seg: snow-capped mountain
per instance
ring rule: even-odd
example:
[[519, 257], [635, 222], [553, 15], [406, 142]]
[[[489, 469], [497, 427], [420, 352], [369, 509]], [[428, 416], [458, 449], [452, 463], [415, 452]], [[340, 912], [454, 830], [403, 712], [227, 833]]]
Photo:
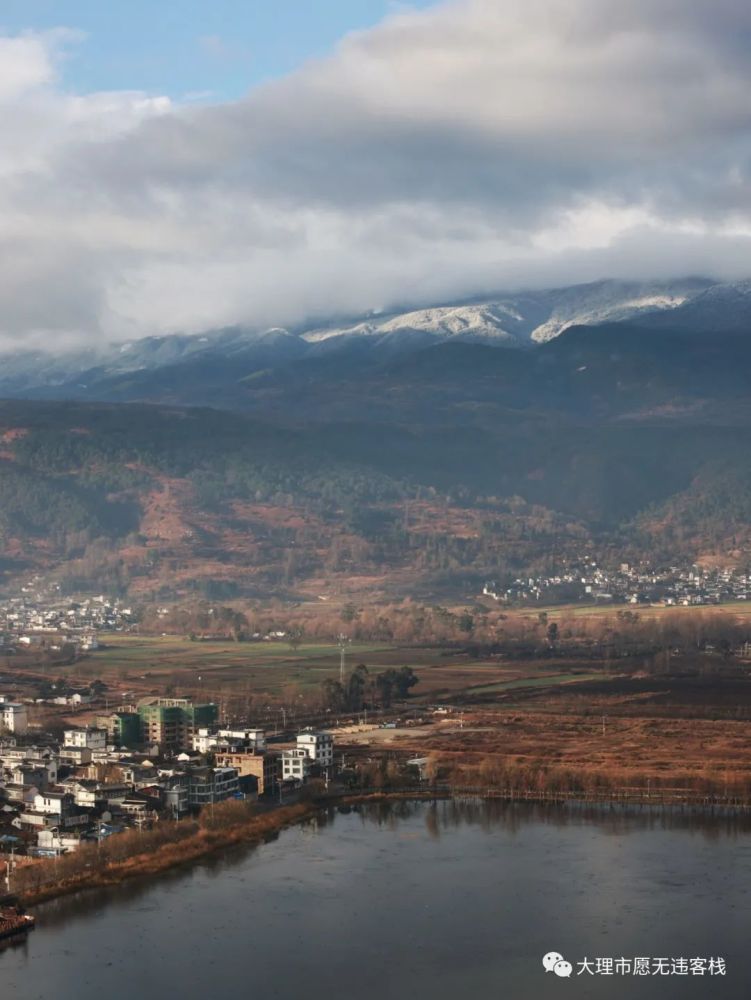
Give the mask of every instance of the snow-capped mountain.
[[518, 341], [517, 328], [524, 319], [512, 307], [502, 303], [442, 306], [409, 311], [381, 318], [373, 318], [348, 326], [328, 326], [303, 333], [304, 339], [312, 344], [340, 337], [381, 337], [385, 335], [408, 336], [413, 333], [422, 332], [441, 340], [456, 339], [499, 343], [512, 343]]
[[398, 355], [451, 341], [466, 341], [505, 348], [532, 347], [552, 340], [571, 326], [633, 321], [654, 329], [679, 329], [692, 333], [751, 328], [751, 281], [720, 285], [703, 278], [684, 278], [671, 281], [629, 282], [610, 280], [556, 289], [489, 296], [480, 300], [450, 303], [299, 325], [292, 329], [275, 328], [260, 330], [239, 326], [192, 335], [175, 334], [57, 354], [38, 350], [6, 352], [0, 359], [0, 396], [41, 395], [74, 398], [79, 391], [96, 392], [96, 398], [106, 398], [111, 381], [131, 376], [146, 399], [159, 394], [152, 390], [161, 373], [176, 387], [185, 376], [198, 384], [204, 371], [216, 379], [241, 379], [258, 371], [281, 368], [292, 363], [340, 356], [349, 364], [385, 362]]
[[557, 336], [570, 326], [635, 319], [646, 314], [676, 309], [711, 287], [709, 279], [689, 278], [674, 281], [641, 283], [610, 280], [558, 289], [499, 296], [477, 302], [433, 307], [372, 317], [347, 325], [329, 325], [306, 331], [302, 335], [307, 341], [316, 343], [333, 338], [400, 336], [406, 338], [415, 333], [427, 334], [439, 340], [462, 340], [509, 346], [543, 343]]

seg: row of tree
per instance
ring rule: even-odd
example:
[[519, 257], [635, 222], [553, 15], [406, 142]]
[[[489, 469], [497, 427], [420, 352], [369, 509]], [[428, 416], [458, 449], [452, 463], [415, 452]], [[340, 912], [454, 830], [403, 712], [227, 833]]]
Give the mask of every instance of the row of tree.
[[411, 690], [418, 682], [418, 677], [410, 667], [391, 668], [372, 675], [364, 664], [359, 664], [344, 682], [328, 678], [323, 683], [323, 697], [325, 708], [333, 712], [358, 712], [368, 708], [389, 708], [395, 699], [402, 700], [407, 698]]

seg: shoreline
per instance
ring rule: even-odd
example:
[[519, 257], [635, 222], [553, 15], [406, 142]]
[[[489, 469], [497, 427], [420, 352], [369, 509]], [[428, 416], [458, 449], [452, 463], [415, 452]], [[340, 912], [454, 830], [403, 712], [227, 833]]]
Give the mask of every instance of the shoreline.
[[[658, 810], [686, 810], [698, 817], [721, 819], [730, 815], [719, 805], [659, 800], [657, 796], [650, 802], [602, 797], [515, 794], [506, 794], [496, 789], [438, 787], [429, 789], [375, 790], [339, 794], [271, 808], [222, 827], [198, 830], [184, 841], [164, 843], [154, 850], [134, 854], [109, 864], [101, 870], [84, 872], [76, 876], [16, 893], [23, 905], [29, 907], [88, 890], [115, 887], [132, 880], [158, 876], [171, 870], [190, 866], [218, 852], [240, 845], [255, 846], [263, 844], [284, 830], [303, 822], [332, 807], [366, 805], [407, 800], [418, 801], [450, 800], [470, 797], [486, 801], [504, 801], [510, 804], [548, 805], [553, 806], [576, 805], [609, 811], [615, 807], [634, 806]], [[749, 816], [750, 809], [736, 807], [730, 814], [736, 817]]]
[[334, 805], [354, 805], [401, 799], [421, 800], [447, 797], [438, 793], [415, 790], [407, 793], [398, 791], [344, 795], [279, 806], [249, 817], [240, 822], [211, 830], [201, 830], [179, 843], [177, 853], [175, 842], [169, 842], [152, 851], [132, 855], [119, 861], [110, 863], [102, 870], [89, 872], [33, 889], [17, 891], [17, 895], [25, 907], [33, 906], [87, 890], [117, 886], [133, 879], [142, 879], [195, 863], [217, 852], [240, 845], [260, 845], [284, 830], [308, 819]]

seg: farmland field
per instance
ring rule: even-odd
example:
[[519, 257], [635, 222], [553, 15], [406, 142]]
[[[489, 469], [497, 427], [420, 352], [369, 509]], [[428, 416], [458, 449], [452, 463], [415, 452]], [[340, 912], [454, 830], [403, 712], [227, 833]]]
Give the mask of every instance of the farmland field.
[[[208, 698], [248, 691], [278, 695], [291, 684], [305, 693], [319, 687], [326, 678], [339, 678], [340, 650], [334, 643], [305, 643], [294, 649], [286, 642], [237, 643], [230, 641], [193, 641], [177, 636], [142, 637], [117, 634], [101, 636], [102, 647], [77, 664], [55, 670], [69, 679], [87, 681], [98, 677], [114, 690], [125, 689], [140, 696], [155, 692]], [[460, 650], [352, 642], [346, 649], [346, 671], [363, 662], [371, 673], [394, 667], [411, 667], [420, 679], [413, 693], [415, 700], [448, 696], [479, 687], [483, 691], [526, 682], [529, 677], [533, 683], [548, 684], [576, 675], [561, 674], [560, 666], [553, 671], [549, 662], [507, 663], [502, 658], [472, 659]]]

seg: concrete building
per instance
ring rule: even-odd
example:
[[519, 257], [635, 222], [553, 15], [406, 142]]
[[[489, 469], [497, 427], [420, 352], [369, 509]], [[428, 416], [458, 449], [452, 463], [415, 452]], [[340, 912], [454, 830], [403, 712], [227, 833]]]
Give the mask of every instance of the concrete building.
[[161, 780], [163, 806], [172, 816], [177, 817], [186, 812], [189, 806], [189, 780], [187, 774], [177, 773]]
[[92, 809], [96, 808], [97, 804], [97, 794], [98, 782], [90, 780], [83, 780], [69, 779], [63, 782], [63, 786], [69, 793], [73, 795], [75, 805], [81, 808]]
[[4, 785], [4, 792], [8, 802], [23, 806], [27, 808], [31, 808], [36, 797], [40, 790], [37, 786], [9, 782]]
[[6, 747], [0, 749], [0, 763], [4, 769], [12, 770], [17, 767], [31, 765], [35, 767], [43, 767], [47, 776], [45, 786], [53, 785], [57, 782], [58, 774], [58, 765], [57, 754], [48, 748], [30, 747]]
[[188, 796], [190, 805], [199, 807], [223, 801], [239, 794], [238, 772], [235, 767], [212, 767], [197, 768], [189, 773]]
[[68, 729], [64, 731], [64, 747], [86, 748], [92, 751], [105, 751], [107, 743], [107, 733], [106, 729], [86, 727], [88, 728], [82, 728]]
[[252, 728], [238, 728], [222, 728], [218, 729], [217, 734], [220, 740], [224, 740], [241, 743], [248, 747], [257, 751], [264, 750], [266, 746], [266, 738], [264, 729]]
[[33, 811], [40, 813], [62, 817], [66, 816], [72, 812], [74, 804], [74, 796], [68, 792], [64, 792], [44, 791], [46, 792], [39, 792], [35, 797], [33, 804]]
[[27, 733], [28, 729], [28, 718], [26, 706], [22, 704], [18, 703], [4, 701], [0, 703], [0, 723], [6, 731], [21, 735]]
[[120, 710], [97, 718], [97, 726], [105, 730], [110, 741], [117, 747], [133, 747], [139, 745], [142, 740], [141, 718], [138, 712], [129, 710]]
[[285, 781], [293, 780], [301, 783], [308, 779], [310, 771], [311, 763], [311, 759], [306, 750], [294, 748], [283, 751], [281, 756], [282, 772], [282, 780]]
[[194, 735], [192, 741], [192, 750], [205, 755], [218, 747], [223, 752], [233, 751], [238, 752], [252, 750], [258, 751], [266, 748], [265, 730], [259, 729], [235, 728], [231, 729], [224, 728], [213, 731], [207, 727], [200, 727]]
[[58, 754], [58, 760], [60, 764], [72, 767], [82, 767], [91, 764], [93, 756], [92, 750], [87, 747], [81, 746], [62, 746]]
[[241, 777], [252, 775], [258, 779], [258, 795], [271, 794], [276, 790], [279, 774], [279, 757], [267, 752], [259, 752], [245, 751], [243, 752], [217, 752], [215, 758], [217, 766], [235, 767]]
[[9, 779], [10, 783], [40, 789], [46, 788], [50, 784], [48, 768], [42, 763], [24, 762], [2, 768]]
[[334, 758], [334, 745], [333, 736], [329, 733], [306, 729], [297, 736], [297, 748], [304, 751], [313, 763], [322, 768], [328, 768], [333, 766]]
[[81, 841], [80, 834], [76, 832], [67, 832], [56, 827], [45, 829], [40, 829], [37, 835], [38, 854], [43, 856], [48, 853], [53, 855], [72, 852], [79, 848]]
[[200, 727], [210, 727], [215, 724], [218, 716], [218, 708], [214, 703], [195, 705], [188, 699], [160, 698], [149, 704], [140, 705], [137, 710], [141, 720], [141, 738], [143, 743], [171, 747], [191, 747], [194, 735]]

